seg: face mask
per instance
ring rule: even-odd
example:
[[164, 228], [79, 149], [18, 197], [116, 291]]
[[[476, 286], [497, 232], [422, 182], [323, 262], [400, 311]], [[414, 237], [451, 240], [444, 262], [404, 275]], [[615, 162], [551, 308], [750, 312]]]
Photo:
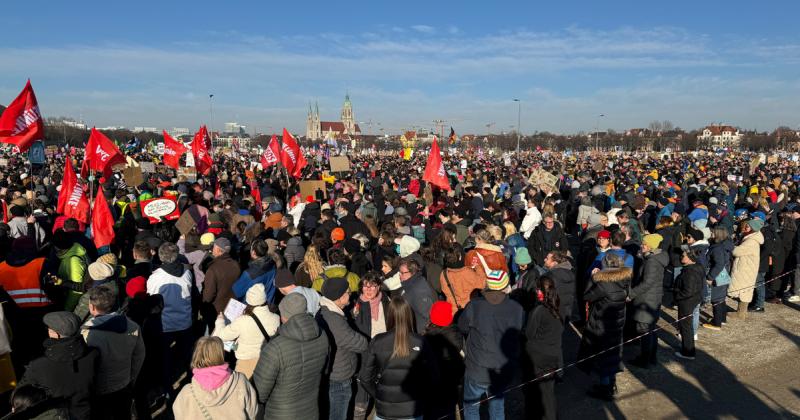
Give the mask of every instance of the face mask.
[[400, 254], [400, 246], [401, 245], [397, 244], [395, 246], [395, 251], [399, 256]]

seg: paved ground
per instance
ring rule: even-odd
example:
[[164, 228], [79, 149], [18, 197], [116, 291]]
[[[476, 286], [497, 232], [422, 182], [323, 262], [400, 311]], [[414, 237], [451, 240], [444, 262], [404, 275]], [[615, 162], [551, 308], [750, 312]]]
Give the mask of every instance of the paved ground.
[[[700, 328], [696, 360], [691, 362], [679, 361], [672, 355], [679, 344], [674, 328], [669, 326], [659, 334], [659, 367], [645, 370], [634, 367], [618, 375], [618, 399], [612, 403], [603, 403], [584, 396], [590, 379], [575, 367], [565, 372], [564, 381], [557, 386], [560, 419], [624, 418], [637, 419], [678, 419], [682, 418], [725, 419], [741, 418], [758, 419], [800, 418], [800, 305], [768, 305], [766, 313], [750, 314], [745, 322], [729, 318], [728, 324], [720, 331], [716, 332]], [[638, 354], [638, 346], [630, 345], [625, 350], [625, 359], [629, 360]], [[666, 310], [659, 325], [665, 325], [676, 316], [675, 311]], [[573, 336], [565, 346], [574, 345], [577, 337]]]

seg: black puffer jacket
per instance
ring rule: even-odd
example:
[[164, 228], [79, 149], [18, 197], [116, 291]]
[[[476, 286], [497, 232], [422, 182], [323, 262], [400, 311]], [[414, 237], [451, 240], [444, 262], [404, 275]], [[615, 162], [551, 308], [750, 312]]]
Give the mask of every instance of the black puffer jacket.
[[409, 357], [392, 358], [395, 336], [395, 332], [391, 331], [376, 336], [370, 343], [359, 379], [365, 390], [376, 399], [376, 413], [383, 418], [413, 418], [424, 414], [429, 398], [435, 398], [436, 383], [439, 377], [435, 355], [421, 336], [411, 333], [408, 338], [411, 349]]
[[699, 264], [695, 263], [687, 266], [684, 266], [680, 274], [675, 281], [675, 299], [679, 307], [692, 308], [700, 304], [701, 300], [701, 295], [703, 284], [705, 280], [705, 269]]
[[262, 347], [260, 357], [254, 371], [252, 381], [258, 393], [259, 403], [265, 403], [265, 418], [274, 419], [319, 419], [318, 398], [321, 378], [328, 354], [328, 339], [311, 315], [306, 313], [294, 316], [280, 327], [277, 336]]
[[667, 267], [670, 261], [668, 253], [660, 249], [656, 249], [644, 257], [644, 261], [638, 283], [632, 288], [629, 296], [632, 302], [632, 307], [634, 311], [633, 317], [636, 322], [647, 324], [651, 324], [656, 322], [657, 314], [662, 302], [664, 278]]
[[585, 371], [589, 371], [593, 369], [602, 376], [612, 374], [621, 371], [623, 331], [626, 317], [626, 299], [633, 273], [631, 268], [618, 268], [601, 270], [592, 276], [592, 281], [588, 286], [584, 296], [585, 300], [590, 303], [590, 308], [588, 320], [581, 343], [578, 359], [582, 359], [599, 352], [617, 346], [615, 350], [608, 351], [578, 366]]
[[560, 303], [559, 310], [559, 314], [562, 320], [566, 320], [571, 314], [573, 302], [575, 298], [576, 288], [576, 277], [571, 264], [569, 261], [564, 261], [551, 269], [548, 274], [554, 281], [559, 297]]
[[57, 398], [63, 398], [69, 402], [69, 410], [73, 419], [90, 419], [90, 398], [94, 383], [95, 371], [95, 365], [100, 353], [95, 349], [87, 347], [82, 335], [78, 335], [70, 337], [59, 339], [48, 338], [44, 343], [45, 351], [44, 356], [34, 360], [27, 366], [25, 373], [19, 385], [34, 384], [44, 388], [50, 397]]

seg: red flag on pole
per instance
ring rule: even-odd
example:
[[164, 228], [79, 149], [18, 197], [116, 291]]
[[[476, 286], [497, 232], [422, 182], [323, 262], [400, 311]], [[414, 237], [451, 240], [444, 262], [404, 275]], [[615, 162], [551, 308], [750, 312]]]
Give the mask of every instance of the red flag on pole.
[[208, 136], [207, 128], [204, 124], [195, 135], [191, 145], [195, 165], [198, 174], [204, 175], [208, 175], [213, 165], [213, 160], [210, 155], [210, 140]]
[[74, 218], [84, 224], [89, 223], [89, 215], [90, 203], [84, 192], [84, 189], [79, 182], [72, 165], [71, 158], [67, 157], [57, 205], [57, 212], [69, 218]]
[[423, 180], [435, 185], [444, 190], [449, 190], [451, 189], [448, 177], [444, 167], [436, 137], [434, 137], [430, 153], [427, 162], [423, 176]]
[[29, 79], [26, 85], [21, 92], [0, 116], [0, 142], [5, 143], [13, 144], [17, 146], [21, 152], [26, 151], [34, 141], [44, 139], [44, 123], [40, 113], [37, 100]]
[[96, 247], [98, 248], [109, 245], [113, 242], [115, 234], [113, 229], [114, 225], [114, 220], [103, 192], [102, 186], [97, 192], [91, 218], [92, 236]]
[[283, 131], [283, 144], [280, 155], [282, 164], [287, 168], [287, 172], [296, 178], [299, 178], [303, 169], [307, 164], [307, 162], [301, 151], [299, 146], [291, 134], [284, 128]]
[[164, 164], [171, 167], [176, 170], [179, 168], [181, 156], [188, 150], [182, 143], [177, 141], [173, 138], [164, 130], [163, 132], [164, 142], [164, 147], [163, 160]]
[[273, 134], [269, 144], [262, 154], [260, 161], [262, 165], [262, 169], [265, 170], [269, 167], [279, 162], [280, 148], [276, 136]]
[[120, 152], [116, 146], [110, 139], [94, 128], [92, 128], [88, 142], [86, 146], [84, 159], [81, 170], [81, 176], [86, 177], [90, 169], [102, 173], [104, 177], [110, 177], [112, 166], [118, 164], [126, 164], [125, 156]]

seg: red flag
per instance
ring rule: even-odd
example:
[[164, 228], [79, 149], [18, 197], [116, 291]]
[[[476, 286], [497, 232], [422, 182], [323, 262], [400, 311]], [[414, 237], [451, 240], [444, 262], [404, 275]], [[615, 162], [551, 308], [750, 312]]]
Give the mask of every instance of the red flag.
[[281, 162], [286, 168], [288, 173], [294, 177], [299, 178], [303, 169], [307, 164], [307, 162], [301, 151], [299, 146], [296, 141], [284, 127], [283, 132], [283, 144], [280, 156]]
[[206, 127], [204, 124], [195, 135], [191, 145], [195, 166], [199, 174], [204, 175], [208, 175], [210, 172], [213, 165], [213, 160], [210, 155], [210, 141]]
[[36, 97], [29, 79], [26, 85], [21, 92], [0, 116], [0, 142], [5, 143], [14, 144], [23, 152], [27, 150], [34, 141], [44, 139], [44, 123], [40, 113]]
[[435, 185], [444, 190], [449, 190], [451, 189], [448, 177], [442, 161], [441, 155], [437, 141], [435, 137], [434, 138], [423, 176], [423, 180]]
[[268, 146], [264, 151], [261, 156], [261, 161], [262, 167], [265, 171], [269, 167], [275, 164], [279, 161], [280, 151], [280, 147], [276, 137], [273, 133], [273, 135]]
[[89, 222], [89, 215], [90, 203], [84, 192], [84, 189], [79, 182], [72, 165], [71, 159], [67, 158], [58, 199], [57, 208], [58, 213], [70, 218], [74, 218], [84, 224]]
[[114, 225], [114, 220], [104, 195], [102, 187], [100, 187], [96, 195], [94, 206], [92, 213], [91, 222], [93, 240], [97, 248], [109, 245], [113, 242], [115, 234], [113, 229]]
[[179, 168], [179, 163], [181, 156], [188, 150], [182, 143], [177, 141], [173, 138], [164, 130], [163, 132], [164, 140], [164, 149], [163, 160], [164, 164], [171, 167], [176, 170]]
[[5, 200], [2, 200], [3, 221], [3, 223], [8, 223], [9, 219], [9, 211], [8, 206]]
[[81, 176], [86, 177], [90, 169], [102, 173], [105, 178], [111, 177], [111, 170], [113, 165], [126, 163], [126, 159], [111, 140], [93, 127], [85, 150], [85, 155], [81, 170]]
[[249, 183], [252, 198], [254, 198], [255, 204], [254, 206], [255, 212], [254, 216], [256, 220], [261, 220], [261, 198], [260, 189], [258, 183], [254, 180], [250, 180]]

